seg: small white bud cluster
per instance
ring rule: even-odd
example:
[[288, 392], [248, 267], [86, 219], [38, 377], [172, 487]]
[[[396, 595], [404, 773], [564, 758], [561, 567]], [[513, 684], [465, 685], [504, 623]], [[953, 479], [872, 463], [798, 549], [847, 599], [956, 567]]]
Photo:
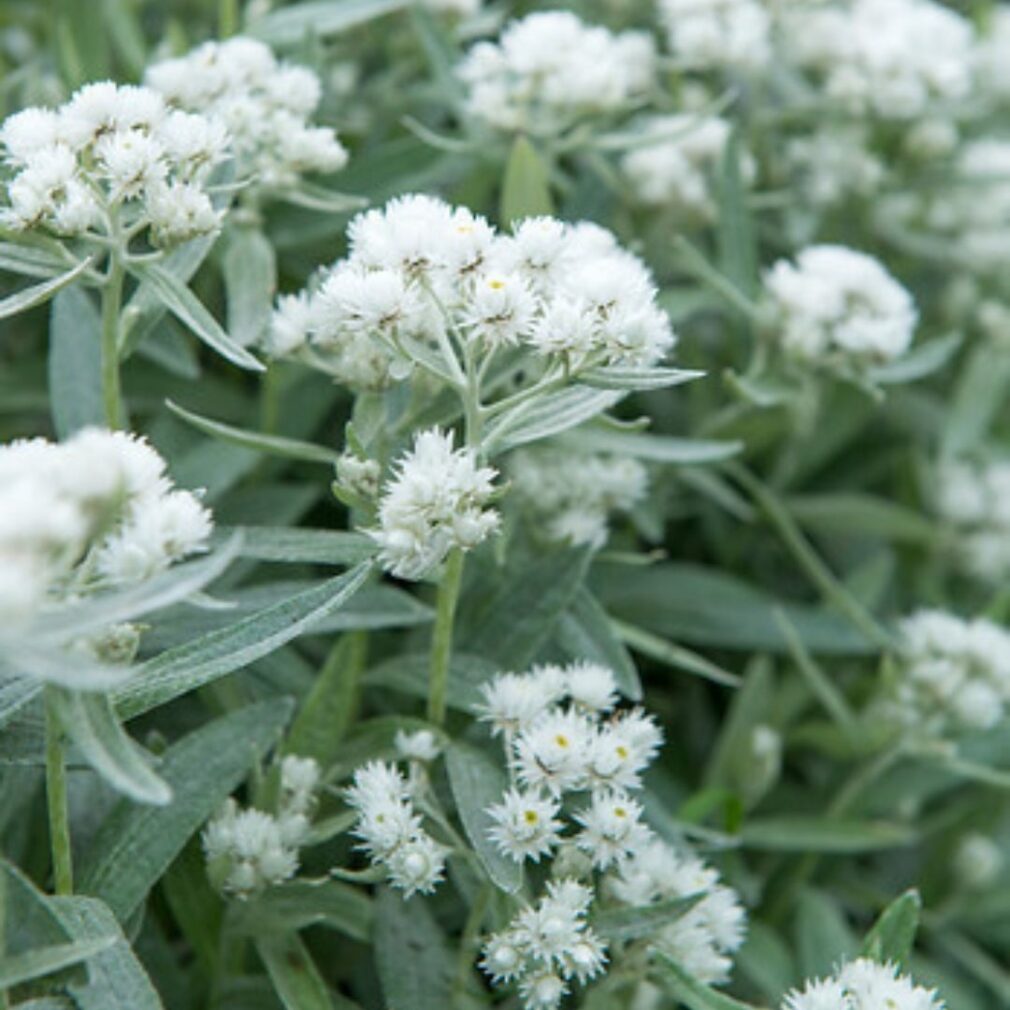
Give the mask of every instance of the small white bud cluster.
[[616, 872], [606, 880], [606, 889], [621, 902], [634, 907], [645, 907], [659, 901], [698, 895], [702, 896], [686, 913], [662, 928], [650, 939], [654, 945], [666, 951], [686, 969], [702, 981], [711, 984], [721, 984], [728, 980], [732, 964], [731, 956], [742, 944], [745, 931], [745, 912], [735, 891], [721, 882], [716, 871], [692, 855], [677, 853], [663, 841], [655, 839], [619, 865]]
[[122, 227], [132, 235], [147, 229], [152, 244], [167, 246], [218, 230], [223, 214], [213, 207], [205, 185], [211, 169], [229, 155], [229, 133], [220, 123], [199, 114], [168, 109], [161, 95], [149, 88], [103, 82], [85, 85], [57, 110], [32, 106], [7, 118], [0, 129], [0, 144], [16, 173], [6, 187], [8, 205], [0, 210], [0, 224], [17, 231], [41, 228], [62, 236], [97, 235], [117, 240]]
[[909, 120], [921, 116], [935, 103], [950, 103], [967, 97], [972, 85], [973, 28], [967, 18], [932, 0], [854, 0], [850, 3], [798, 5], [784, 23], [781, 34], [791, 45], [791, 56], [798, 66], [812, 72], [828, 97], [856, 115], [868, 113], [887, 119]]
[[175, 489], [165, 473], [165, 461], [145, 440], [126, 434], [86, 428], [62, 444], [39, 438], [0, 445], [0, 614], [9, 627], [28, 621], [46, 602], [68, 601], [105, 586], [130, 583], [149, 578], [182, 558], [205, 549], [213, 525], [210, 514], [193, 493]]
[[1000, 582], [1010, 573], [1010, 462], [999, 460], [972, 462], [965, 460], [954, 460], [942, 464], [937, 475], [935, 491], [936, 506], [939, 513], [955, 530], [959, 564], [971, 575], [986, 582]]
[[1000, 844], [989, 836], [976, 832], [972, 832], [963, 836], [959, 841], [953, 853], [952, 866], [955, 877], [962, 887], [975, 890], [981, 890], [991, 886], [998, 880], [1006, 865], [1006, 858]]
[[[703, 223], [714, 221], [718, 213], [715, 183], [732, 129], [728, 121], [718, 116], [683, 114], [650, 117], [641, 124], [641, 136], [634, 147], [621, 159], [621, 169], [637, 201], [646, 205], [670, 207], [683, 217]], [[753, 182], [757, 167], [749, 153], [743, 153], [739, 160], [740, 175], [745, 185]]]
[[569, 11], [536, 12], [506, 25], [497, 42], [480, 42], [471, 48], [456, 72], [468, 90], [466, 108], [471, 116], [501, 131], [526, 131], [540, 135], [558, 135], [585, 117], [616, 113], [627, 108], [648, 89], [653, 79], [655, 54], [652, 38], [644, 32], [613, 33], [603, 27], [587, 25]]
[[548, 881], [546, 892], [536, 904], [520, 910], [506, 929], [489, 937], [484, 946], [481, 966], [496, 985], [517, 981], [522, 1004], [528, 1010], [556, 1010], [572, 981], [585, 983], [603, 971], [606, 959], [605, 946], [586, 923], [586, 915], [593, 897], [592, 889], [572, 878]]
[[298, 868], [298, 851], [308, 835], [321, 771], [314, 759], [288, 755], [281, 761], [280, 786], [276, 816], [254, 808], [243, 809], [230, 797], [219, 812], [207, 825], [202, 836], [208, 875], [213, 885], [224, 894], [241, 899], [247, 899], [268, 887], [280, 884], [294, 876]]
[[644, 466], [632, 457], [574, 452], [561, 448], [519, 450], [511, 457], [509, 470], [517, 500], [540, 522], [547, 539], [577, 545], [604, 546], [608, 536], [608, 518], [611, 513], [628, 513], [645, 497], [648, 489], [648, 475]]
[[310, 125], [309, 119], [320, 102], [321, 88], [318, 76], [310, 69], [278, 61], [268, 46], [251, 38], [234, 37], [222, 42], [206, 42], [185, 56], [157, 63], [146, 70], [145, 81], [175, 107], [197, 111], [223, 124], [231, 135], [240, 173], [255, 177], [255, 184], [268, 190], [285, 190], [296, 186], [302, 173], [335, 172], [346, 165], [347, 153], [332, 129]]
[[413, 448], [397, 459], [392, 477], [384, 487], [378, 510], [378, 528], [366, 531], [380, 546], [380, 559], [385, 568], [397, 577], [417, 580], [431, 572], [454, 549], [470, 550], [498, 529], [500, 520], [497, 511], [486, 507], [494, 491], [493, 482], [496, 472], [492, 467], [478, 467], [474, 451], [467, 449], [453, 450], [453, 434], [435, 429], [416, 434]]
[[797, 255], [795, 264], [780, 259], [765, 275], [765, 291], [776, 318], [776, 336], [787, 354], [801, 360], [856, 367], [890, 361], [904, 354], [911, 344], [917, 320], [916, 306], [908, 292], [871, 256], [838, 245], [818, 245], [806, 247]]
[[900, 626], [899, 665], [891, 683], [885, 682], [883, 696], [877, 703], [882, 716], [920, 732], [942, 734], [989, 729], [1003, 718], [1010, 703], [1010, 634], [986, 619], [964, 620], [947, 612], [925, 610], [906, 618]]
[[660, 0], [660, 17], [666, 29], [670, 50], [686, 67], [696, 70], [707, 70], [731, 68], [752, 72], [760, 70], [768, 64], [771, 56], [770, 40], [771, 20], [765, 4], [758, 0]]
[[944, 1010], [945, 1003], [935, 992], [916, 985], [909, 976], [902, 975], [896, 965], [879, 963], [863, 958], [843, 964], [832, 976], [819, 980], [807, 982], [803, 989], [790, 992], [785, 996], [780, 1010], [879, 1010]]
[[409, 783], [395, 766], [375, 761], [358, 768], [354, 774], [353, 783], [345, 792], [347, 802], [357, 813], [358, 817], [354, 833], [363, 841], [361, 846], [375, 865], [383, 867], [391, 884], [404, 891], [406, 897], [419, 893], [426, 894], [432, 892], [443, 878], [448, 849], [433, 839], [423, 828], [421, 818], [414, 807]]
[[558, 362], [572, 372], [602, 364], [652, 365], [662, 358], [675, 342], [667, 315], [655, 304], [656, 291], [650, 272], [638, 258], [620, 247], [611, 232], [591, 224], [568, 225], [549, 217], [521, 221], [512, 235], [498, 234], [484, 218], [425, 195], [408, 195], [356, 216], [349, 227], [350, 254], [325, 273], [316, 288], [279, 299], [266, 345], [274, 356], [295, 356], [355, 387], [378, 388], [411, 372], [409, 349], [413, 345], [437, 357], [439, 347], [452, 340], [472, 354], [489, 356], [502, 348], [523, 345], [537, 356], [530, 369]]

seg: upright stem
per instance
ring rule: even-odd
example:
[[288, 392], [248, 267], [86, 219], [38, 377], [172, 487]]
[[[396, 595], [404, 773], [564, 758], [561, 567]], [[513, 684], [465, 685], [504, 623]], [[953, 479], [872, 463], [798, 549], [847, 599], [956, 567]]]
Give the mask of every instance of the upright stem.
[[54, 705], [53, 688], [47, 687], [46, 692], [46, 785], [51, 851], [55, 893], [60, 896], [73, 894], [72, 858], [69, 825], [63, 731]]
[[454, 618], [460, 590], [464, 558], [463, 550], [455, 547], [448, 556], [443, 577], [438, 590], [436, 618], [432, 641], [431, 654], [428, 705], [428, 719], [437, 725], [443, 725], [445, 718]]
[[101, 342], [103, 399], [106, 422], [110, 429], [115, 430], [123, 426], [119, 363], [119, 326], [125, 271], [118, 252], [114, 251], [110, 258], [109, 268], [102, 291], [102, 325]]

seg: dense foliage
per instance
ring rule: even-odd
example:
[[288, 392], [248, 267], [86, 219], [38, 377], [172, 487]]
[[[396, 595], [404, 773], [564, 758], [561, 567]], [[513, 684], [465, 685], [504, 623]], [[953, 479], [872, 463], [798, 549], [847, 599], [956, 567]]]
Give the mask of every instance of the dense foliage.
[[37, 1010], [478, 1010], [482, 1007], [731, 1010], [984, 1010], [1010, 1006], [1010, 426], [1010, 8], [982, 0], [585, 0], [561, 4], [468, 0], [0, 0], [0, 1006]]

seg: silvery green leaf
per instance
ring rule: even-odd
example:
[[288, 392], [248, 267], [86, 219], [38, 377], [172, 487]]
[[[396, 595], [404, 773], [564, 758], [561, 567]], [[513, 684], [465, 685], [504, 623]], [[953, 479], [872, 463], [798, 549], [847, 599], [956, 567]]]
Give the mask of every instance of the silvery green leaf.
[[112, 946], [115, 941], [115, 936], [105, 936], [97, 939], [83, 940], [25, 951], [20, 953], [0, 956], [0, 990], [5, 990], [59, 971], [72, 965], [84, 962]]
[[720, 462], [739, 454], [744, 446], [741, 442], [733, 440], [715, 440], [684, 438], [639, 432], [616, 431], [594, 426], [588, 426], [566, 436], [564, 440], [587, 451], [627, 455], [652, 462], [685, 465], [693, 465]]
[[305, 944], [295, 932], [264, 932], [254, 939], [256, 950], [265, 965], [278, 997], [286, 1010], [333, 1010], [333, 1004], [326, 983]]
[[246, 347], [259, 343], [268, 325], [277, 284], [277, 265], [273, 247], [258, 228], [236, 226], [231, 230], [222, 265], [227, 303], [228, 332], [238, 345]]
[[86, 651], [66, 649], [25, 637], [0, 640], [0, 676], [30, 678], [40, 683], [51, 683], [76, 691], [106, 691], [125, 683], [133, 674], [133, 669], [127, 666], [104, 663], [90, 656]]
[[705, 897], [704, 891], [699, 893], [668, 899], [638, 907], [633, 906], [610, 908], [596, 913], [591, 920], [592, 927], [610, 942], [627, 942], [650, 936], [684, 916]]
[[705, 371], [658, 367], [605, 366], [580, 374], [579, 381], [587, 385], [598, 388], [634, 391], [660, 389], [685, 383], [704, 376]]
[[88, 984], [69, 984], [75, 1006], [81, 1010], [162, 1010], [162, 1002], [147, 973], [124, 936], [111, 911], [99, 900], [89, 897], [57, 897], [50, 900], [50, 905], [60, 922], [79, 943], [105, 943], [105, 947], [87, 961]]
[[689, 973], [675, 960], [659, 948], [656, 953], [659, 969], [658, 978], [665, 988], [689, 1010], [752, 1010], [751, 1006], [728, 996], [708, 986]]
[[552, 215], [554, 211], [550, 187], [549, 171], [544, 159], [525, 135], [520, 134], [515, 138], [506, 164], [501, 197], [499, 217], [504, 225], [513, 225], [523, 218]]
[[374, 556], [378, 547], [372, 539], [360, 533], [338, 530], [259, 526], [244, 526], [231, 528], [219, 528], [218, 534], [227, 537], [237, 533], [241, 538], [238, 556], [261, 561], [284, 563], [306, 563], [326, 565], [354, 564]]
[[910, 957], [919, 925], [920, 914], [922, 909], [922, 900], [917, 890], [908, 890], [890, 903], [881, 913], [865, 937], [860, 954], [882, 964], [905, 965]]
[[229, 336], [210, 312], [183, 281], [160, 264], [152, 262], [142, 263], [133, 262], [128, 265], [130, 272], [147, 285], [173, 315], [201, 340], [222, 356], [237, 366], [253, 371], [265, 371], [264, 365]]
[[60, 725], [93, 769], [114, 788], [137, 802], [164, 805], [172, 799], [171, 787], [152, 769], [148, 756], [127, 734], [120, 724], [108, 696], [104, 694], [86, 694], [76, 691], [53, 690], [53, 703]]
[[339, 458], [339, 453], [327, 447], [281, 436], [271, 435], [239, 428], [198, 415], [179, 406], [170, 400], [165, 402], [171, 412], [204, 433], [241, 447], [290, 459], [334, 465]]
[[741, 842], [744, 847], [764, 851], [791, 852], [858, 853], [905, 846], [916, 840], [916, 830], [913, 826], [883, 821], [865, 821], [846, 819], [828, 819], [798, 815], [779, 816], [749, 819], [741, 829]]
[[68, 270], [68, 256], [33, 245], [0, 241], [0, 270], [40, 278], [52, 278]]
[[69, 287], [57, 293], [51, 304], [49, 334], [48, 374], [52, 416], [56, 435], [64, 440], [82, 427], [105, 424], [101, 373], [100, 318], [89, 294], [81, 288]]
[[139, 667], [137, 676], [116, 693], [117, 707], [125, 718], [132, 718], [251, 663], [310, 630], [326, 617], [342, 606], [362, 585], [370, 570], [370, 564], [366, 562], [343, 574], [230, 625], [160, 654]]
[[870, 382], [877, 385], [892, 385], [919, 380], [943, 368], [952, 358], [963, 342], [963, 335], [955, 333], [928, 341], [921, 344], [899, 358], [886, 364], [874, 367], [868, 370], [867, 377]]
[[278, 197], [295, 206], [330, 214], [339, 214], [359, 210], [368, 205], [368, 200], [358, 195], [343, 193], [301, 180], [297, 186], [280, 192]]
[[304, 879], [293, 880], [272, 888], [241, 906], [233, 916], [230, 926], [240, 933], [250, 935], [298, 931], [314, 925], [337, 931], [362, 942], [369, 942], [374, 918], [373, 900], [362, 890], [332, 879], [323, 878], [314, 880]]
[[0, 319], [4, 319], [40, 305], [52, 298], [55, 294], [79, 278], [91, 265], [92, 260], [88, 258], [55, 278], [43, 282], [20, 290], [0, 300]]
[[485, 450], [492, 456], [521, 445], [541, 440], [579, 425], [614, 405], [627, 394], [623, 390], [599, 390], [584, 386], [574, 386], [518, 404], [503, 414], [490, 425], [485, 437]]
[[409, 0], [343, 0], [338, 5], [326, 0], [308, 0], [272, 11], [264, 16], [251, 22], [248, 27], [248, 34], [279, 47], [300, 43], [306, 38], [323, 38], [340, 33], [388, 13], [401, 9], [409, 5]]
[[489, 836], [489, 831], [494, 822], [487, 812], [489, 806], [501, 802], [508, 785], [502, 758], [492, 758], [487, 752], [456, 740], [446, 753], [446, 766], [456, 807], [467, 835], [487, 873], [496, 886], [509, 893], [517, 892], [522, 882], [522, 865], [503, 854]]

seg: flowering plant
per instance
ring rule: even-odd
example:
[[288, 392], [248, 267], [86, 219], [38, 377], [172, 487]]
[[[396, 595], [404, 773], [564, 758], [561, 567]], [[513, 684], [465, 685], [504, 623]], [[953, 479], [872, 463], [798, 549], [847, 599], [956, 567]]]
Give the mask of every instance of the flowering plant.
[[1010, 516], [1006, 409], [1010, 383], [1009, 15], [995, 0], [586, 0], [577, 4], [466, 0], [55, 0], [46, 18], [21, 0], [0, 3], [0, 1010], [986, 1010], [1008, 1006], [1010, 785]]

